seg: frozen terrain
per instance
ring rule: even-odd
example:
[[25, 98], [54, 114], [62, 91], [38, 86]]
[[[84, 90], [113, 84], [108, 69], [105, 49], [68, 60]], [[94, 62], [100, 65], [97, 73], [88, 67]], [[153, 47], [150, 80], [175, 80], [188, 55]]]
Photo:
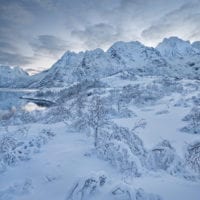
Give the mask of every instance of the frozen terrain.
[[[34, 83], [30, 81], [27, 87], [35, 87], [39, 89], [26, 92], [7, 93], [0, 91], [1, 104], [0, 123], [0, 200], [103, 200], [189, 200], [200, 200], [200, 84], [198, 70], [199, 54], [198, 43], [192, 44], [174, 37], [166, 40], [155, 49], [144, 46], [138, 42], [125, 43], [121, 42], [116, 43], [106, 52], [99, 49], [92, 51], [82, 52], [78, 54], [67, 52], [51, 69], [34, 76]], [[187, 62], [190, 57], [193, 63], [189, 68]]]

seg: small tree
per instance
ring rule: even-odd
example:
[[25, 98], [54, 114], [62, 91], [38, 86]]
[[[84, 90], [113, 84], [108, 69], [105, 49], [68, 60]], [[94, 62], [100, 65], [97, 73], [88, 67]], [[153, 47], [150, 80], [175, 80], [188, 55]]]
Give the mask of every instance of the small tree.
[[78, 117], [81, 118], [83, 117], [84, 113], [84, 108], [85, 110], [87, 99], [86, 101], [86, 96], [82, 94], [78, 94], [76, 99], [75, 100], [75, 106], [77, 114]]
[[198, 140], [197, 142], [193, 142], [195, 143], [189, 145], [187, 148], [186, 159], [186, 163], [195, 171], [199, 173], [200, 173], [200, 143]]
[[191, 117], [191, 124], [194, 134], [196, 134], [200, 133], [200, 109], [199, 108], [195, 108], [191, 111], [193, 111]]
[[73, 128], [75, 128], [75, 130], [79, 131], [83, 131], [87, 129], [88, 127], [87, 118], [87, 114], [85, 114], [85, 113], [87, 106], [87, 100], [86, 95], [82, 94], [78, 94], [74, 100], [74, 103], [73, 101], [72, 106], [74, 111], [73, 115], [74, 113], [73, 121], [74, 119], [73, 124]]
[[108, 123], [108, 119], [106, 118], [107, 112], [104, 104], [103, 103], [102, 99], [98, 96], [94, 96], [91, 101], [91, 103], [89, 107], [88, 122], [89, 126], [93, 129], [94, 133], [94, 146], [97, 147], [98, 145], [99, 135], [99, 131], [104, 125]]
[[200, 134], [200, 107], [197, 106], [197, 107], [192, 108], [191, 112], [183, 118], [183, 121], [187, 121], [189, 122], [187, 126], [183, 127], [184, 128], [180, 129], [186, 132], [189, 132], [195, 134]]

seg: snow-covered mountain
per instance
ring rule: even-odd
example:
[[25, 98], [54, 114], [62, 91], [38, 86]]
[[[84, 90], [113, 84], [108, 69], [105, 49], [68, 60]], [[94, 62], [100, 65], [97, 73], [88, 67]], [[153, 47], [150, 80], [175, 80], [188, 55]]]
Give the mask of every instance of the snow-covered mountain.
[[200, 51], [193, 46], [191, 44], [189, 41], [185, 41], [177, 37], [172, 37], [168, 38], [165, 38], [161, 43], [160, 42], [156, 48], [161, 54], [163, 57], [171, 59], [178, 59], [176, 58], [183, 59], [184, 57], [200, 55]]
[[0, 87], [14, 87], [12, 88], [19, 87], [23, 87], [27, 85], [27, 81], [29, 80], [29, 76], [27, 72], [26, 72], [22, 69], [19, 67], [1, 66], [0, 67]]
[[106, 51], [99, 49], [77, 53], [68, 51], [48, 70], [36, 75], [38, 81], [31, 86], [34, 87], [41, 87], [61, 86], [88, 79], [97, 79], [113, 75], [113, 74], [118, 73], [124, 70], [128, 70], [139, 75], [165, 75], [182, 78], [184, 77], [191, 78], [199, 78], [200, 55], [200, 51], [197, 47], [197, 43], [190, 44], [190, 42], [182, 40], [176, 37], [170, 37], [172, 38], [165, 39], [155, 48], [145, 46], [139, 42], [116, 42]]
[[193, 42], [192, 45], [193, 47], [199, 50], [200, 50], [200, 41], [195, 41], [197, 42]]
[[89, 79], [98, 79], [104, 77], [110, 76], [116, 73], [118, 73], [124, 70], [131, 70], [138, 74], [157, 74], [162, 73], [163, 70], [167, 65], [166, 61], [162, 58], [160, 54], [157, 50], [153, 48], [147, 47], [138, 42], [118, 42], [114, 44], [105, 52], [101, 49], [97, 49], [90, 51], [88, 51], [77, 53], [67, 51], [58, 61], [48, 70], [37, 75], [39, 80], [38, 82], [32, 85], [32, 87], [38, 87], [42, 86], [47, 87], [52, 86], [60, 86], [75, 82], [84, 80]]
[[177, 77], [183, 78], [200, 79], [200, 49], [198, 45], [199, 43], [200, 42], [196, 42], [192, 44], [188, 41], [185, 41], [179, 38], [175, 37], [171, 37], [169, 38], [165, 38], [156, 48], [161, 54], [168, 64], [169, 63], [172, 67], [170, 73], [171, 75], [176, 74]]
[[122, 42], [122, 41], [114, 43], [106, 52], [101, 49], [97, 49], [78, 53], [68, 51], [49, 69], [33, 76], [29, 76], [22, 70], [20, 68], [0, 67], [1, 72], [0, 77], [0, 87], [17, 87], [21, 86], [28, 87], [60, 87], [85, 80], [93, 80], [110, 76], [117, 73], [128, 70], [137, 75], [157, 75], [184, 78], [199, 79], [200, 75], [200, 42], [195, 42], [191, 44], [189, 41], [185, 41], [176, 37], [169, 37], [171, 38], [166, 38], [155, 48], [145, 46], [139, 42]]

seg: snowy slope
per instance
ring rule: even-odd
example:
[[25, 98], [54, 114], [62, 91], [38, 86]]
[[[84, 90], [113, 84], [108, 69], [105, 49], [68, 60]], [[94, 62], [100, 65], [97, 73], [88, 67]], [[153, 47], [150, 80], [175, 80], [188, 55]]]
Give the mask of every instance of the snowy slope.
[[[64, 125], [65, 124], [54, 124], [52, 130], [58, 133], [57, 134], [54, 139], [44, 146], [39, 153], [36, 154], [30, 161], [21, 163], [17, 166], [1, 175], [0, 188], [0, 196], [2, 200], [12, 199], [15, 200], [40, 200], [44, 199], [55, 200], [65, 200], [74, 184], [82, 177], [91, 175], [93, 173], [103, 172], [110, 178], [108, 185], [103, 187], [95, 194], [91, 197], [86, 199], [99, 200], [106, 199], [110, 200], [116, 198], [112, 198], [111, 192], [113, 188], [123, 182], [123, 177], [112, 167], [108, 163], [88, 154], [91, 151], [93, 139], [79, 133], [74, 133], [68, 132]], [[194, 200], [198, 200], [200, 194], [199, 189], [200, 183], [192, 182], [170, 176], [166, 174], [160, 175], [147, 175], [143, 177], [127, 180], [124, 184], [134, 188], [143, 188], [146, 192], [158, 194], [163, 197], [163, 200], [175, 200], [179, 199], [186, 200], [190, 199]], [[35, 132], [39, 128], [35, 127]]]

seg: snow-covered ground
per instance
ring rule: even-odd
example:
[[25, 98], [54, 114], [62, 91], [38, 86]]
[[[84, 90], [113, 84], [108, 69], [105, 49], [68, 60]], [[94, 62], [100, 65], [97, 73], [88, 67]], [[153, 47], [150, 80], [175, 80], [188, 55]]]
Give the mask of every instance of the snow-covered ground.
[[[49, 108], [35, 111], [34, 109], [18, 111], [11, 118], [1, 122], [0, 173], [0, 200], [68, 200], [91, 199], [95, 200], [110, 199], [121, 199], [158, 200], [161, 196], [162, 200], [200, 200], [200, 182], [199, 173], [188, 167], [185, 157], [188, 145], [200, 140], [200, 135], [182, 131], [182, 128], [188, 125], [188, 121], [183, 120], [191, 111], [194, 106], [198, 106], [199, 82], [191, 80], [179, 80], [174, 82], [174, 79], [167, 80], [168, 85], [166, 87], [166, 80], [158, 77], [141, 77], [123, 78], [119, 74], [100, 80], [107, 85], [100, 88], [89, 88], [83, 93], [87, 96], [81, 97], [76, 93], [69, 97], [63, 94], [69, 94], [68, 89], [51, 90], [48, 97], [60, 102], [61, 96], [64, 103]], [[93, 96], [98, 94], [108, 108], [109, 122], [116, 124], [107, 126], [103, 118], [102, 120], [99, 135], [99, 147], [94, 147], [93, 125], [87, 122], [92, 112], [91, 107], [94, 100]], [[140, 175], [129, 174], [130, 159], [136, 163], [136, 168], [141, 165], [143, 169], [138, 169]], [[151, 159], [156, 159], [154, 151], [164, 151], [163, 157], [167, 159], [163, 161], [159, 160], [153, 164]], [[109, 144], [120, 145], [116, 148], [105, 149]], [[133, 146], [140, 148], [139, 153], [132, 152]], [[127, 156], [125, 162], [119, 155]], [[149, 193], [160, 195], [150, 197]], [[120, 126], [130, 129], [119, 129]], [[105, 141], [108, 133], [110, 138]], [[133, 133], [126, 131], [133, 129]], [[97, 180], [104, 180], [102, 184]], [[128, 136], [124, 133], [133, 134]], [[140, 163], [138, 166], [138, 158]]]
[[[42, 147], [38, 153], [33, 156], [31, 160], [19, 163], [15, 166], [10, 168], [1, 175], [0, 184], [0, 199], [5, 200], [9, 199], [22, 200], [35, 200], [50, 199], [62, 200], [66, 199], [69, 192], [73, 184], [82, 176], [89, 175], [93, 172], [103, 171], [116, 182], [115, 183], [123, 181], [124, 177], [121, 175], [111, 166], [105, 161], [99, 159], [91, 154], [93, 150], [93, 139], [86, 136], [80, 133], [68, 132], [65, 123], [57, 123], [52, 126], [52, 130], [57, 133], [52, 140]], [[200, 192], [199, 188], [200, 186], [200, 182], [193, 182], [178, 178], [162, 173], [158, 174], [148, 175], [139, 178], [125, 179], [125, 182], [131, 185], [135, 188], [142, 188], [147, 192], [159, 194], [165, 199], [175, 200], [179, 199], [186, 200], [190, 199], [199, 200]], [[91, 199], [102, 199], [98, 195], [90, 198]], [[146, 138], [145, 144], [148, 144], [149, 135]], [[37, 126], [32, 130], [37, 132]], [[155, 138], [149, 141], [151, 145]], [[163, 137], [167, 137], [167, 134], [163, 135]]]

